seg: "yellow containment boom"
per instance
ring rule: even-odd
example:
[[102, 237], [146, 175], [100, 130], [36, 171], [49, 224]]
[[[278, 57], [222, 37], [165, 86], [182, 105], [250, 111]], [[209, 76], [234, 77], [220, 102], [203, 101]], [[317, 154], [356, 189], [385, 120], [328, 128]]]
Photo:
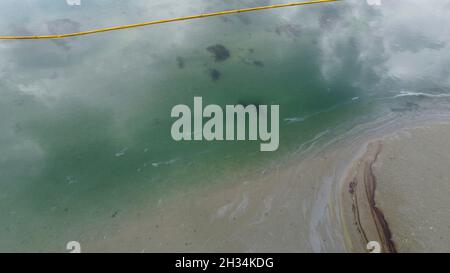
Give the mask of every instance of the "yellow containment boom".
[[42, 35], [16, 36], [0, 36], [0, 40], [22, 40], [45, 39], [62, 39], [67, 38], [94, 34], [98, 33], [114, 31], [134, 28], [152, 25], [162, 24], [166, 23], [190, 20], [218, 16], [240, 13], [250, 12], [264, 10], [297, 6], [316, 4], [341, 1], [342, 0], [315, 0], [313, 1], [299, 2], [295, 2], [283, 4], [279, 4], [239, 9], [229, 10], [225, 11], [201, 14], [189, 16], [180, 17], [168, 19], [144, 22], [140, 23], [117, 26], [113, 27], [103, 28], [79, 32], [62, 34]]

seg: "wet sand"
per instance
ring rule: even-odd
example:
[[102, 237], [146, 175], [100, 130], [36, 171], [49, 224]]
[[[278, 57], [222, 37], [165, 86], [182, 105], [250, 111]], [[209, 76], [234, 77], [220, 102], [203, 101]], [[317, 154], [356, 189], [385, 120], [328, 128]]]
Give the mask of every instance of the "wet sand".
[[410, 129], [404, 129], [378, 140], [369, 143], [365, 152], [351, 167], [344, 183], [343, 190], [343, 213], [346, 232], [348, 236], [347, 247], [350, 251], [364, 252], [368, 241], [380, 242], [382, 252], [450, 252], [450, 239], [448, 235], [450, 231], [450, 177], [450, 171], [449, 167], [450, 159], [450, 125], [444, 123], [426, 125]]

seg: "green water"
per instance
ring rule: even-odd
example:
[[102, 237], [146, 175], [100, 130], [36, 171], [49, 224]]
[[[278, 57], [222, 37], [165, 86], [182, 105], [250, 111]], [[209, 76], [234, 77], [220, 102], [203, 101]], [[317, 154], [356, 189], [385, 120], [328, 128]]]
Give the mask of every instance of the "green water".
[[[212, 184], [228, 176], [238, 177], [263, 170], [274, 162], [301, 151], [302, 144], [321, 136], [331, 138], [355, 125], [387, 115], [417, 115], [426, 110], [447, 111], [448, 101], [445, 96], [432, 96], [448, 93], [449, 36], [444, 26], [449, 20], [442, 10], [450, 10], [447, 4], [437, 1], [434, 9], [420, 1], [399, 1], [371, 7], [363, 1], [349, 1], [344, 3], [288, 9], [171, 24], [60, 41], [0, 42], [0, 149], [0, 251], [63, 251], [66, 241], [114, 229], [114, 214], [137, 214], [140, 204], [158, 201], [162, 196], [200, 184]], [[54, 29], [64, 32], [218, 10], [263, 4], [270, 1], [133, 1], [90, 1], [78, 7], [69, 7], [62, 1], [22, 1], [18, 3], [7, 0], [0, 4], [0, 28], [4, 34], [46, 33]], [[170, 135], [172, 106], [180, 103], [192, 105], [194, 96], [202, 96], [205, 104], [227, 104], [248, 103], [280, 105], [280, 147], [276, 153], [259, 153], [259, 142], [174, 142]], [[417, 29], [410, 26], [416, 19], [394, 13], [405, 8], [417, 15], [422, 9], [435, 16]], [[225, 46], [231, 53], [230, 59], [217, 63], [206, 47], [217, 44]], [[401, 91], [426, 93], [432, 95], [396, 97]], [[213, 80], [209, 74], [210, 68], [221, 72], [219, 80]]]

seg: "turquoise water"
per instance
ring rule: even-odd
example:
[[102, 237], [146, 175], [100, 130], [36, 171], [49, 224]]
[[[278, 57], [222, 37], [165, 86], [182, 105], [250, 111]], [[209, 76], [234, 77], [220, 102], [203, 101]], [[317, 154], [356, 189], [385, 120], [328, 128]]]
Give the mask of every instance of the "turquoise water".
[[[363, 0], [198, 20], [58, 41], [0, 42], [0, 124], [3, 129], [0, 135], [0, 220], [0, 251], [63, 251], [67, 240], [114, 228], [114, 215], [138, 213], [140, 204], [154, 202], [172, 191], [187, 189], [199, 184], [212, 184], [229, 175], [237, 177], [263, 170], [270, 164], [301, 151], [302, 144], [320, 136], [332, 138], [355, 125], [387, 115], [420, 115], [423, 111], [448, 111], [449, 77], [448, 13], [450, 6], [443, 1], [386, 1], [380, 6], [370, 6]], [[5, 35], [72, 31], [235, 8], [260, 5], [275, 1], [82, 1], [81, 7], [70, 7], [63, 1], [5, 1], [0, 2], [0, 28]], [[192, 105], [194, 96], [202, 96], [205, 104], [227, 104], [248, 103], [280, 105], [280, 149], [272, 153], [259, 153], [259, 142], [174, 142], [170, 135], [172, 106], [180, 103]], [[207, 47], [217, 44], [225, 46], [232, 54], [229, 59], [217, 63]], [[220, 72], [219, 80], [211, 79], [211, 68]]]

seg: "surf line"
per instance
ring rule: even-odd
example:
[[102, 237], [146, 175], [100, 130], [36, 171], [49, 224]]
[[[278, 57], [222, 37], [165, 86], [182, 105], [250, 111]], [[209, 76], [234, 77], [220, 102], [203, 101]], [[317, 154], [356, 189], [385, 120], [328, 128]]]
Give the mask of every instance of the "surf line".
[[[203, 107], [203, 101], [202, 97], [194, 97], [193, 106], [193, 111], [188, 105], [180, 104], [173, 107], [171, 113], [171, 118], [177, 118], [173, 124], [171, 130], [171, 136], [176, 141], [200, 141], [204, 140], [209, 141], [241, 141], [248, 140], [255, 141], [259, 139], [262, 143], [260, 145], [260, 151], [276, 151], [279, 146], [279, 105], [270, 105], [270, 117], [269, 114], [269, 105], [258, 105], [251, 104], [245, 106], [241, 104], [233, 105], [225, 105], [225, 112], [220, 105], [211, 104]], [[207, 121], [203, 124], [204, 119]]]

